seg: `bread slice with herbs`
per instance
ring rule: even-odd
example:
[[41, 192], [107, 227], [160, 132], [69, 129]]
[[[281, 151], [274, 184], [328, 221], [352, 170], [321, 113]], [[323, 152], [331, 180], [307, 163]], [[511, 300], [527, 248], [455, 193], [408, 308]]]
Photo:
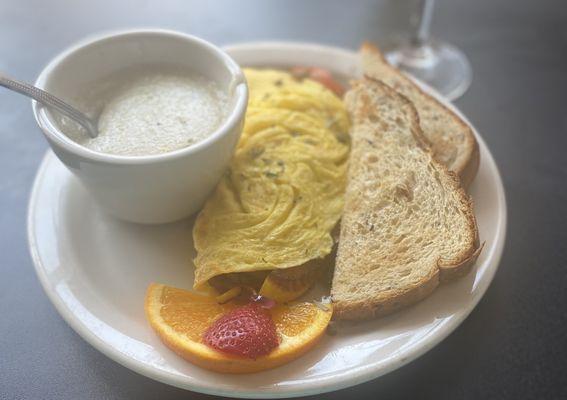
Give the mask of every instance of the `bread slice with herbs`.
[[417, 112], [410, 101], [380, 81], [366, 78], [356, 82], [344, 99], [351, 118], [352, 146], [339, 244], [331, 291], [336, 319], [365, 319], [387, 314], [404, 306], [417, 302], [432, 292], [441, 281], [451, 280], [467, 273], [480, 252], [478, 233], [471, 200], [461, 187], [456, 176], [434, 158], [421, 131]]
[[364, 74], [375, 79], [379, 79], [409, 99], [414, 105], [419, 115], [421, 127], [426, 138], [432, 148], [434, 156], [450, 170], [458, 174], [464, 187], [468, 187], [476, 175], [479, 165], [480, 157], [478, 145], [471, 128], [458, 116], [434, 98], [422, 90], [418, 85], [396, 68], [390, 65], [377, 47], [369, 43], [364, 43], [361, 48], [362, 65]]

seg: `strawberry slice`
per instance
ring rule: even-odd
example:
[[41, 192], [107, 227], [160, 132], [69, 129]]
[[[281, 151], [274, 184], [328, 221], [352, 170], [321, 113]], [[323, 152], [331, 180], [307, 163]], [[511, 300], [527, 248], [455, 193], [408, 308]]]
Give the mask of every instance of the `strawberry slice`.
[[213, 324], [204, 334], [204, 343], [213, 348], [223, 352], [238, 356], [254, 359], [268, 354], [279, 345], [278, 337], [276, 332], [276, 328], [269, 312], [261, 304], [255, 303], [251, 303], [235, 309], [216, 320]]
[[337, 96], [342, 97], [344, 91], [344, 87], [338, 82], [334, 78], [330, 71], [322, 68], [316, 67], [303, 67], [299, 66], [291, 68], [291, 74], [298, 79], [309, 78], [318, 82], [325, 86], [336, 94]]

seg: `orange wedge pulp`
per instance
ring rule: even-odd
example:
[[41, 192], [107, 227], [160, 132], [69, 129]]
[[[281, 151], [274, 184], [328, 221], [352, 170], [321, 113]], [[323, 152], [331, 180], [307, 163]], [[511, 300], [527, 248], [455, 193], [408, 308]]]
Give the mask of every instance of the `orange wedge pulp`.
[[270, 311], [279, 339], [279, 346], [267, 355], [254, 359], [239, 357], [218, 351], [203, 343], [203, 335], [216, 319], [237, 307], [234, 302], [219, 304], [216, 298], [160, 284], [151, 284], [147, 291], [145, 303], [146, 316], [152, 327], [168, 347], [187, 360], [201, 367], [218, 372], [231, 373], [247, 373], [260, 371], [276, 367], [296, 359], [313, 347], [325, 331], [332, 316], [332, 306], [325, 304], [323, 308], [309, 302], [276, 305]]

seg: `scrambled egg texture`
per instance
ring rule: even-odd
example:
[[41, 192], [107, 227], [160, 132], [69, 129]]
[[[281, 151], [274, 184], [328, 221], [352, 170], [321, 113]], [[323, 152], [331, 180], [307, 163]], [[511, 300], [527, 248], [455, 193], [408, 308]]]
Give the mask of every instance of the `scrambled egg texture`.
[[244, 130], [229, 168], [197, 218], [193, 233], [197, 256], [195, 260], [195, 287], [199, 287], [213, 277], [223, 274], [284, 269], [302, 265], [311, 260], [323, 258], [331, 252], [333, 245], [331, 232], [341, 217], [350, 144], [348, 115], [340, 98], [319, 83], [308, 79], [298, 80], [287, 72], [275, 70], [245, 69], [250, 95]]

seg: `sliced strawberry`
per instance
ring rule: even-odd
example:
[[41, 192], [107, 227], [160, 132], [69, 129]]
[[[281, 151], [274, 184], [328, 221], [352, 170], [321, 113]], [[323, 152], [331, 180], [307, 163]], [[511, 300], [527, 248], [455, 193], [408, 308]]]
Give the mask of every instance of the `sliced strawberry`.
[[318, 82], [325, 86], [336, 94], [340, 97], [344, 94], [344, 90], [343, 86], [334, 79], [331, 73], [327, 70], [322, 68], [316, 67], [299, 67], [294, 67], [290, 70], [293, 76], [299, 79], [309, 78]]
[[211, 347], [223, 352], [235, 355], [254, 359], [268, 354], [279, 345], [279, 343], [275, 325], [268, 311], [258, 303], [251, 303], [244, 306], [237, 308], [216, 320], [213, 324], [204, 334], [204, 343]]

